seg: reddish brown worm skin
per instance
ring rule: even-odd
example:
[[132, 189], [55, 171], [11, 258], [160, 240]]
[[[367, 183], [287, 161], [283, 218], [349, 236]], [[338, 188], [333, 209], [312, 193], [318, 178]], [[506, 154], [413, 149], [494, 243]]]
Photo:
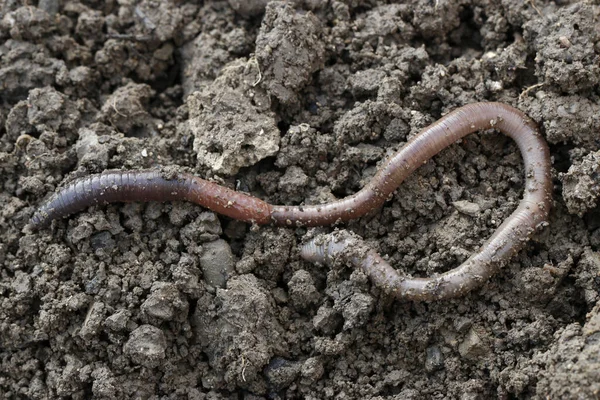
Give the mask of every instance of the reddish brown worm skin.
[[534, 122], [523, 113], [507, 105], [496, 103], [478, 103], [465, 106], [450, 113], [424, 130], [402, 148], [399, 152], [386, 162], [373, 181], [383, 194], [389, 194], [392, 187], [403, 180], [420, 165], [451, 143], [477, 130], [495, 128], [515, 140], [523, 157], [526, 177], [524, 196], [517, 208], [476, 252], [458, 267], [435, 277], [415, 278], [400, 274], [376, 252], [365, 248], [360, 241], [348, 234], [335, 234], [316, 238], [304, 245], [301, 250], [302, 257], [308, 261], [330, 263], [338, 257], [363, 270], [376, 285], [400, 299], [420, 301], [441, 300], [460, 296], [480, 286], [494, 274], [517, 252], [523, 248], [526, 242], [537, 228], [546, 224], [552, 201], [551, 163], [548, 146], [539, 133]]
[[[376, 253], [361, 258], [351, 257], [350, 261], [359, 266], [379, 285], [387, 288], [400, 298], [419, 300], [441, 299], [461, 295], [484, 282], [524, 244], [534, 230], [546, 221], [551, 204], [552, 188], [549, 151], [534, 122], [519, 110], [501, 103], [475, 103], [457, 109], [423, 130], [386, 161], [369, 183], [357, 193], [343, 199], [322, 205], [294, 206], [275, 206], [250, 196], [188, 174], [179, 174], [173, 179], [165, 177], [158, 171], [112, 171], [77, 179], [56, 193], [41, 205], [29, 222], [33, 228], [43, 227], [53, 220], [82, 210], [92, 205], [116, 202], [185, 200], [199, 204], [211, 210], [235, 219], [258, 224], [317, 226], [354, 219], [382, 206], [406, 177], [440, 151], [465, 136], [479, 130], [495, 128], [515, 140], [523, 156], [526, 176], [525, 195], [517, 209], [496, 231], [480, 250], [459, 267], [435, 278], [402, 278]], [[332, 256], [345, 251], [349, 241], [321, 241], [320, 245], [314, 241], [304, 246], [301, 253], [303, 257], [312, 261], [327, 262]]]
[[270, 222], [270, 205], [262, 200], [186, 173], [179, 173], [173, 178], [167, 178], [160, 171], [152, 170], [140, 170], [138, 171], [109, 171], [76, 179], [54, 194], [39, 207], [30, 220], [32, 227], [36, 229], [46, 226], [53, 220], [81, 211], [93, 205], [103, 205], [116, 202], [151, 201], [169, 201], [182, 200], [196, 203], [216, 212], [239, 220], [261, 224], [266, 224]]

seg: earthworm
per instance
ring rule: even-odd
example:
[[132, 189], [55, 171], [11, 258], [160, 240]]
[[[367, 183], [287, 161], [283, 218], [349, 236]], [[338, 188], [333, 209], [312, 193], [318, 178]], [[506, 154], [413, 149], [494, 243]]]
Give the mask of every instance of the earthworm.
[[[183, 200], [190, 201], [232, 218], [261, 225], [271, 223], [276, 225], [319, 226], [354, 219], [382, 206], [406, 177], [440, 151], [465, 136], [476, 131], [495, 128], [515, 140], [524, 160], [526, 178], [524, 196], [517, 208], [473, 256], [457, 268], [434, 278], [409, 278], [401, 276], [373, 251], [366, 251], [361, 254], [353, 253], [347, 260], [364, 270], [376, 284], [387, 289], [399, 298], [418, 300], [444, 299], [461, 295], [480, 285], [492, 275], [520, 249], [536, 229], [546, 223], [552, 200], [551, 164], [548, 146], [537, 130], [536, 124], [521, 111], [501, 103], [475, 103], [458, 108], [423, 130], [386, 161], [365, 187], [351, 196], [322, 205], [282, 206], [272, 205], [252, 196], [232, 190], [189, 174], [180, 173], [171, 178], [158, 171], [111, 171], [77, 179], [59, 191], [40, 206], [29, 222], [34, 229], [47, 225], [51, 220], [71, 214], [96, 204], [133, 201], [160, 201]], [[322, 238], [311, 241], [302, 247], [301, 254], [307, 261], [328, 262], [337, 255], [346, 253], [355, 241], [347, 237], [337, 241]]]

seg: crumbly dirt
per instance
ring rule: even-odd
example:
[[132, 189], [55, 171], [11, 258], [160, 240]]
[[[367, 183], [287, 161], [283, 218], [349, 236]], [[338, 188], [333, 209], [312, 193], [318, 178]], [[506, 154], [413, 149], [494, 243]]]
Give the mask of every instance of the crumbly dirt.
[[[600, 1], [423, 0], [394, 4], [378, 0], [215, 1], [211, 2], [54, 0], [20, 1], [0, 1], [0, 398], [370, 399], [600, 398], [600, 171]], [[171, 171], [189, 171], [277, 204], [320, 203], [354, 193], [374, 175], [378, 164], [424, 127], [458, 106], [487, 99], [512, 104], [536, 119], [552, 150], [555, 203], [548, 227], [532, 239], [513, 261], [481, 289], [452, 301], [420, 303], [394, 301], [371, 284], [364, 274], [339, 264], [330, 268], [304, 262], [297, 249], [306, 237], [334, 229], [252, 227], [186, 203], [115, 204], [91, 208], [36, 233], [25, 227], [37, 204], [70, 179], [105, 170], [169, 167]], [[336, 228], [352, 230], [404, 272], [424, 276], [443, 272], [460, 264], [513, 211], [523, 193], [524, 173], [516, 145], [500, 134], [485, 131], [451, 146], [408, 178], [381, 210]]]

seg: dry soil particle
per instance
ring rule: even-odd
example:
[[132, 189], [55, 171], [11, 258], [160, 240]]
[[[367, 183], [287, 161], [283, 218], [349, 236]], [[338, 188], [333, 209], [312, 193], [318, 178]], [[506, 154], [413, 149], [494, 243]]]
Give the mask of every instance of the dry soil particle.
[[44, 46], [10, 39], [0, 45], [0, 57], [2, 60], [2, 65], [0, 68], [0, 78], [3, 83], [2, 91], [3, 99], [10, 101], [27, 97], [29, 90], [49, 85], [60, 85], [68, 83], [68, 71], [64, 61], [50, 57], [47, 50]]
[[203, 253], [200, 259], [200, 264], [204, 278], [205, 283], [210, 287], [215, 288], [225, 288], [229, 277], [233, 275], [234, 271], [234, 260], [231, 248], [228, 243], [224, 240], [219, 239], [211, 242], [206, 243], [203, 247]]
[[215, 369], [213, 379], [217, 382], [225, 382], [230, 389], [239, 386], [260, 393], [265, 391], [265, 382], [261, 372], [275, 354], [284, 354], [286, 345], [283, 340], [283, 332], [274, 312], [274, 303], [271, 295], [253, 275], [240, 275], [229, 280], [227, 289], [218, 289], [216, 296], [207, 295], [199, 300], [192, 320], [197, 340], [207, 354], [211, 365]]
[[595, 149], [600, 145], [597, 133], [600, 126], [600, 106], [597, 100], [579, 96], [567, 96], [543, 90], [539, 90], [534, 98], [529, 101], [525, 106], [531, 116], [540, 118], [548, 139], [549, 143], [560, 144], [573, 143], [579, 148]]
[[[600, 41], [598, 2], [564, 2], [505, 0], [416, 1], [390, 5], [383, 1], [217, 1], [204, 3], [171, 1], [110, 2], [41, 0], [27, 5], [8, 0], [0, 4], [0, 372], [0, 398], [191, 398], [195, 399], [268, 398], [360, 399], [593, 398], [598, 395], [598, 302], [600, 298], [600, 216], [597, 207], [600, 112], [599, 69]], [[250, 228], [188, 204], [113, 205], [89, 210], [35, 234], [23, 229], [36, 204], [68, 179], [103, 170], [163, 166], [190, 170], [279, 204], [318, 203], [354, 192], [372, 177], [378, 162], [426, 125], [457, 106], [480, 100], [506, 101], [533, 116], [551, 145], [555, 170], [555, 202], [550, 227], [538, 236], [495, 278], [481, 290], [450, 302], [425, 304], [393, 302], [370, 284], [365, 275], [340, 264], [329, 269], [300, 261], [296, 248], [306, 236], [331, 230]], [[524, 170], [515, 145], [498, 134], [473, 135], [443, 152], [408, 179], [382, 210], [339, 228], [352, 230], [407, 274], [428, 275], [444, 272], [465, 259], [512, 212], [522, 194]]]
[[258, 36], [256, 40], [256, 57], [262, 68], [262, 79], [269, 94], [279, 100], [286, 107], [294, 106], [299, 100], [297, 93], [309, 83], [312, 73], [323, 67], [324, 45], [320, 38], [322, 32], [320, 20], [310, 12], [300, 13], [294, 8], [292, 3], [287, 2], [271, 1], [267, 5]]
[[534, 361], [542, 360], [547, 366], [536, 386], [540, 393], [551, 393], [558, 398], [596, 398], [600, 392], [600, 316], [598, 305], [590, 312], [586, 323], [582, 326], [576, 323], [569, 325], [555, 333], [556, 342], [547, 352], [536, 357]]
[[597, 152], [591, 152], [585, 156], [581, 162], [576, 162], [569, 168], [568, 172], [561, 176], [563, 184], [563, 196], [567, 207], [570, 213], [576, 214], [582, 216], [587, 212], [594, 209], [597, 204], [597, 199], [600, 194], [600, 154]]
[[124, 347], [124, 353], [130, 356], [133, 362], [150, 368], [158, 366], [164, 360], [167, 343], [163, 331], [152, 325], [143, 325], [131, 332], [130, 337]]
[[582, 90], [587, 90], [600, 82], [600, 56], [595, 48], [600, 39], [600, 32], [597, 21], [600, 16], [598, 8], [588, 4], [576, 4], [572, 6], [563, 8], [543, 19], [541, 23], [532, 21], [525, 25], [524, 38], [532, 43], [536, 56], [536, 74], [539, 80], [556, 87], [565, 92], [572, 93]]
[[263, 158], [275, 155], [279, 147], [279, 133], [273, 113], [267, 109], [269, 101], [260, 102], [262, 96], [254, 94], [258, 91], [254, 89], [258, 64], [241, 59], [224, 67], [221, 75], [211, 85], [200, 92], [195, 92], [186, 99], [190, 118], [182, 128], [182, 135], [188, 134], [195, 135], [194, 146], [199, 164], [210, 168], [219, 174], [232, 175], [238, 172], [240, 168], [253, 165]]
[[149, 85], [130, 83], [117, 89], [109, 96], [106, 99], [100, 110], [99, 119], [122, 132], [128, 132], [132, 135], [139, 136], [149, 136], [156, 135], [155, 129], [152, 123], [152, 119], [147, 110], [147, 103], [155, 94]]

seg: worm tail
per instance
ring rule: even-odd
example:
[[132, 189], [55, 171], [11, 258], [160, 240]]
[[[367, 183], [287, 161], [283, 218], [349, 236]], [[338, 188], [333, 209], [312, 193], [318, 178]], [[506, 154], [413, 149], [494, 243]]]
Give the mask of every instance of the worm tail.
[[456, 268], [434, 277], [424, 278], [414, 278], [400, 273], [395, 269], [375, 251], [367, 247], [363, 240], [347, 231], [339, 231], [332, 234], [318, 236], [302, 246], [300, 254], [306, 261], [331, 265], [336, 259], [360, 269], [368, 276], [373, 284], [392, 296], [402, 300], [425, 301], [444, 300], [460, 296], [482, 285], [492, 274], [496, 272], [508, 255], [501, 260], [491, 262], [479, 253], [474, 254], [471, 258]]
[[332, 235], [321, 235], [302, 245], [300, 249], [300, 255], [304, 260], [315, 263], [330, 264], [338, 257], [340, 256], [342, 252], [351, 246], [351, 239], [345, 236], [341, 237], [336, 237]]

